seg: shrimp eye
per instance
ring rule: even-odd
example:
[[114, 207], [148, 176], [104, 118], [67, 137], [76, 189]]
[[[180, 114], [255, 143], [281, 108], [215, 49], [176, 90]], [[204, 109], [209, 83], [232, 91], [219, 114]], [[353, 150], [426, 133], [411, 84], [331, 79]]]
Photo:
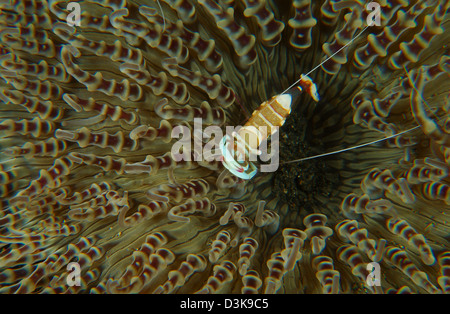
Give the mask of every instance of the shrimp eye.
[[308, 92], [313, 99], [317, 102], [318, 102], [320, 98], [318, 92], [317, 93], [317, 88], [314, 82], [306, 75], [301, 75], [300, 82], [300, 86]]

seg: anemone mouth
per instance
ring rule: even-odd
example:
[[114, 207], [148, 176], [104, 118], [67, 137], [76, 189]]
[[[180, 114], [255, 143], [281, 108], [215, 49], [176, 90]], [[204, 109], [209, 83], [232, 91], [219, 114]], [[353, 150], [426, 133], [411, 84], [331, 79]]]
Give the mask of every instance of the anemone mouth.
[[[281, 127], [280, 143], [279, 150], [280, 166], [278, 170], [274, 173], [273, 182], [274, 193], [283, 203], [288, 204], [291, 211], [298, 211], [299, 215], [297, 223], [309, 214], [327, 206], [327, 205], [315, 197], [320, 195], [324, 198], [328, 198], [333, 195], [337, 195], [339, 187], [339, 168], [335, 166], [326, 159], [315, 159], [292, 164], [283, 164], [283, 162], [291, 161], [316, 155], [330, 149], [323, 142], [319, 136], [313, 136], [311, 131], [314, 127], [311, 119], [311, 115], [305, 114], [307, 110], [302, 113], [296, 110], [287, 121], [285, 126]], [[305, 106], [314, 106], [314, 104], [310, 103]], [[290, 224], [294, 225], [296, 224], [293, 220]], [[320, 116], [317, 120], [321, 121]]]

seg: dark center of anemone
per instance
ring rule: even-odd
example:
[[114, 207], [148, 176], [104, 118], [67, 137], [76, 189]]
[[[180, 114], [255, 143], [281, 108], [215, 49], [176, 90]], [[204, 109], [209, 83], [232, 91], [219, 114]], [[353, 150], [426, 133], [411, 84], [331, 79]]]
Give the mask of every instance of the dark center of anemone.
[[284, 203], [288, 205], [290, 210], [294, 210], [298, 211], [301, 218], [313, 212], [314, 208], [323, 207], [322, 202], [318, 200], [317, 196], [329, 197], [332, 193], [336, 191], [339, 185], [339, 170], [328, 163], [326, 158], [320, 158], [288, 164], [282, 163], [321, 154], [330, 150], [324, 143], [321, 137], [314, 136], [311, 131], [316, 126], [311, 119], [311, 114], [307, 111], [313, 111], [314, 104], [310, 101], [302, 104], [297, 104], [296, 109], [287, 120], [285, 125], [280, 129], [280, 144], [279, 149], [280, 167], [274, 175], [273, 182], [273, 193]]

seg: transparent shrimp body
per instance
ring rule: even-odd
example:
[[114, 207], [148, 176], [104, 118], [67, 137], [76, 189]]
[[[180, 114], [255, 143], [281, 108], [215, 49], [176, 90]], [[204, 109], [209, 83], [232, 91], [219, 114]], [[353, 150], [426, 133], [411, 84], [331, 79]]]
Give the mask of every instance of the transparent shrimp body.
[[[285, 122], [291, 111], [291, 107], [293, 102], [293, 93], [286, 92], [275, 96], [261, 104], [259, 108], [255, 110], [244, 126], [237, 131], [223, 137], [220, 144], [221, 152], [223, 157], [222, 162], [225, 168], [227, 168], [233, 175], [246, 180], [253, 178], [257, 172], [257, 168], [254, 163], [261, 152], [259, 148], [261, 143], [275, 133]], [[308, 76], [302, 75], [298, 86], [296, 86], [297, 91], [303, 92], [306, 91], [315, 101], [319, 101], [319, 97], [316, 86]]]

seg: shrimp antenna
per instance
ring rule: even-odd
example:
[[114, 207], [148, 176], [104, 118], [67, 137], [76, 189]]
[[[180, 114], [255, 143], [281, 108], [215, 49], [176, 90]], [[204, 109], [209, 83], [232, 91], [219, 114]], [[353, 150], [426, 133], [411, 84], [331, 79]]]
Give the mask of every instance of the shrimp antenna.
[[[347, 43], [330, 56], [324, 60], [319, 64], [307, 73], [305, 76], [307, 76], [316, 70], [321, 66], [332, 58], [342, 50], [351, 44], [355, 40], [363, 33], [364, 33], [369, 26], [366, 26], [363, 30], [354, 37]], [[292, 88], [299, 84], [299, 83], [302, 79], [302, 77], [299, 78], [301, 79], [299, 79], [290, 86], [284, 91], [279, 95], [282, 95], [284, 94]]]
[[280, 165], [285, 164], [295, 163], [318, 158], [331, 155], [338, 154], [343, 152], [352, 150], [371, 145], [390, 139], [401, 135], [412, 131], [416, 129], [420, 128], [420, 126], [416, 126], [412, 128], [411, 128], [387, 137], [376, 140], [366, 143], [351, 147], [331, 152], [313, 156], [303, 158], [285, 162], [280, 163]]
[[[387, 137], [376, 140], [366, 143], [351, 147], [331, 152], [313, 156], [303, 158], [285, 162], [280, 163], [280, 165], [285, 164], [295, 163], [322, 157], [336, 154], [360, 148], [381, 142], [401, 135], [412, 131], [421, 127], [422, 126], [418, 125], [417, 126], [392, 135]], [[442, 117], [437, 121], [442, 121], [446, 116]]]
[[156, 0], [157, 3], [161, 12], [163, 20], [163, 28], [162, 32], [164, 32], [166, 27], [166, 23], [165, 19], [164, 12], [160, 3], [159, 0]]

